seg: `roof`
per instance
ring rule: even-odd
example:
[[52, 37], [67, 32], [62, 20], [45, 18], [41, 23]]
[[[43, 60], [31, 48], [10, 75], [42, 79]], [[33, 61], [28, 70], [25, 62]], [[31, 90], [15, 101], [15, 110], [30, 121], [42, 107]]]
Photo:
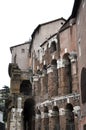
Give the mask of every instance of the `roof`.
[[40, 27], [46, 25], [57, 21], [62, 20], [66, 21], [66, 18], [65, 20], [62, 16], [61, 18], [50, 21], [40, 24], [35, 28], [31, 36], [32, 36], [32, 39], [37, 30], [39, 30]]
[[21, 46], [27, 44], [31, 44], [31, 41], [27, 41], [27, 42], [20, 44], [10, 47], [10, 51], [12, 52], [12, 49], [16, 47]]
[[71, 16], [70, 15], [69, 19], [74, 18], [76, 17], [78, 10], [80, 6], [82, 0], [75, 0], [74, 3], [74, 4]]
[[62, 20], [66, 21], [66, 18], [65, 20], [62, 16], [61, 18], [57, 19], [47, 22], [40, 24], [35, 28], [31, 36], [32, 36], [32, 42], [30, 45], [29, 52], [31, 52], [32, 43], [33, 43], [33, 38], [36, 32], [37, 31], [41, 28], [39, 27], [46, 25], [57, 21]]
[[71, 15], [70, 16], [63, 26], [61, 27], [60, 32], [61, 32], [68, 28], [69, 26], [70, 28], [70, 24], [74, 25], [76, 23], [75, 19], [77, 15], [78, 10], [80, 6], [80, 4], [82, 0], [75, 0], [74, 3]]

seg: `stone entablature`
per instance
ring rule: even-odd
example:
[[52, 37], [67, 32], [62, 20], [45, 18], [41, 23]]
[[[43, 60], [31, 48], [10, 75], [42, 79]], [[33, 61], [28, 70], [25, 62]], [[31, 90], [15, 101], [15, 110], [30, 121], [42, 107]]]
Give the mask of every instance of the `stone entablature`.
[[[54, 97], [50, 99], [52, 100], [47, 100], [41, 103], [36, 104], [36, 108], [37, 106], [40, 110], [41, 109], [45, 106], [49, 107], [50, 108], [54, 106], [54, 105], [60, 107], [59, 109], [60, 115], [63, 115], [65, 111], [65, 108], [62, 108], [61, 104], [63, 103], [66, 104], [70, 104], [68, 103], [74, 104], [75, 103], [74, 107], [74, 111], [76, 111], [77, 108], [80, 109], [79, 107], [75, 107], [75, 106], [79, 106], [80, 94], [72, 94], [63, 96], [58, 97]], [[52, 113], [51, 110], [50, 113]], [[76, 102], [77, 102], [77, 103], [76, 104]], [[63, 112], [63, 110], [64, 110], [64, 111]]]
[[28, 80], [29, 78], [29, 81], [32, 76], [32, 73], [29, 73], [29, 70], [21, 70], [21, 80]]

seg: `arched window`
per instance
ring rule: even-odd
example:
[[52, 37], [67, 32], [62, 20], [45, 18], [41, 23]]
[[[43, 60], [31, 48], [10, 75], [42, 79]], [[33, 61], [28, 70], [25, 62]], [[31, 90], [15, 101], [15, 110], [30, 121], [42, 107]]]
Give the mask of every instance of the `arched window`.
[[51, 44], [50, 52], [52, 53], [56, 51], [56, 42], [54, 40]]
[[71, 93], [72, 93], [72, 79], [71, 66], [71, 62], [69, 58], [69, 53], [65, 53], [67, 54], [64, 54], [63, 59], [65, 67], [65, 71], [64, 75], [67, 80], [66, 81], [66, 87], [65, 85], [66, 88], [65, 89], [66, 93], [65, 91], [66, 94]]

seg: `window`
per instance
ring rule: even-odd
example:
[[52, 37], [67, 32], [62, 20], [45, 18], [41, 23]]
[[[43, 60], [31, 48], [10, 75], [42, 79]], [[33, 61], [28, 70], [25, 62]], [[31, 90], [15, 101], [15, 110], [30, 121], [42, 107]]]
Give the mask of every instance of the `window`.
[[14, 60], [15, 65], [16, 63], [16, 57], [17, 57], [15, 53]]
[[38, 50], [38, 60], [40, 56], [40, 50]]
[[61, 26], [62, 25], [65, 23], [61, 22]]
[[24, 53], [25, 51], [25, 49], [22, 49], [21, 52]]
[[51, 44], [51, 49], [50, 51], [52, 54], [55, 50], [56, 52], [56, 42], [54, 40]]

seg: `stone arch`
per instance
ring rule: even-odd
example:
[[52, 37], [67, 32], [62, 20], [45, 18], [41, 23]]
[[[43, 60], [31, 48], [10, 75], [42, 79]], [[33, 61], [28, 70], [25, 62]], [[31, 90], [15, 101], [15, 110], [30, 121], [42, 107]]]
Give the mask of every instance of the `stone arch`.
[[20, 93], [24, 94], [25, 95], [32, 95], [32, 85], [30, 81], [31, 80], [23, 80], [21, 84], [20, 85]]
[[23, 113], [22, 111], [23, 117], [23, 121], [24, 125], [22, 126], [24, 126], [24, 130], [34, 130], [34, 125], [35, 125], [34, 121], [35, 111], [35, 103], [34, 99], [30, 98], [29, 98], [25, 100], [24, 104]]
[[69, 66], [67, 65], [71, 64], [69, 56], [71, 55], [69, 53], [65, 53], [63, 56], [63, 58], [65, 66]]
[[57, 106], [53, 106], [53, 111], [55, 111], [59, 112], [59, 110]]
[[74, 123], [75, 125], [74, 120], [73, 105], [71, 103], [68, 103], [66, 106], [66, 130], [75, 130], [75, 126]]
[[63, 56], [63, 60], [65, 68], [64, 73], [64, 77], [67, 79], [65, 83], [65, 88], [66, 86], [65, 91], [66, 91], [65, 94], [73, 93], [72, 92], [72, 79], [71, 66], [71, 62], [69, 56], [71, 55], [69, 53], [65, 53]]
[[48, 113], [48, 107], [46, 106], [44, 106], [44, 113]]
[[55, 50], [56, 52], [56, 41], [52, 41], [51, 44], [50, 52], [53, 53]]

